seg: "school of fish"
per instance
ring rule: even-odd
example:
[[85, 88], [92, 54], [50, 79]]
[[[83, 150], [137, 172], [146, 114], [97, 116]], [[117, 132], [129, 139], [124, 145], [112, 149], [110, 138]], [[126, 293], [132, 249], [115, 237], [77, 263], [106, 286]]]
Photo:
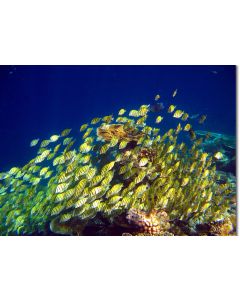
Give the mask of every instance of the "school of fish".
[[[113, 115], [95, 118], [88, 123], [80, 126], [78, 136], [70, 136], [71, 129], [67, 129], [42, 141], [34, 139], [29, 146], [37, 148], [37, 155], [22, 167], [13, 167], [9, 171], [0, 173], [0, 235], [17, 235], [46, 234], [50, 228], [54, 233], [56, 227], [69, 223], [86, 225], [91, 220], [100, 215], [112, 222], [119, 216], [134, 211], [149, 213], [153, 211], [160, 211], [167, 214], [169, 222], [177, 223], [182, 222], [189, 228], [194, 230], [200, 224], [208, 224], [224, 221], [230, 219], [229, 205], [234, 189], [226, 182], [220, 182], [215, 162], [223, 156], [219, 151], [214, 156], [210, 156], [201, 150], [202, 139], [197, 139], [191, 124], [187, 123], [189, 115], [172, 104], [168, 108], [168, 115], [180, 120], [178, 126], [161, 133], [161, 125], [164, 120], [163, 116], [157, 116], [155, 120], [155, 128], [147, 125], [150, 109], [149, 105], [143, 105], [137, 109], [129, 111], [121, 108], [116, 116]], [[177, 140], [180, 132], [190, 136], [191, 140], [190, 146]], [[204, 115], [199, 122], [201, 123], [206, 119]], [[175, 89], [173, 97], [178, 93]], [[158, 94], [154, 100], [160, 99]]]

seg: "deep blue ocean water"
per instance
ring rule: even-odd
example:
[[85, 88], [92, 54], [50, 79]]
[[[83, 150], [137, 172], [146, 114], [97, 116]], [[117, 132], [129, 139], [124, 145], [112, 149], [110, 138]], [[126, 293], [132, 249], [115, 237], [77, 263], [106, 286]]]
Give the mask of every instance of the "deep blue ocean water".
[[[0, 171], [5, 171], [14, 166], [21, 166], [36, 156], [35, 150], [29, 147], [30, 141], [35, 138], [47, 139], [53, 134], [57, 134], [66, 128], [73, 128], [73, 132], [77, 135], [80, 125], [89, 121], [94, 117], [116, 114], [120, 108], [138, 109], [141, 104], [149, 104], [154, 103], [155, 94], [160, 94], [166, 110], [170, 104], [176, 104], [179, 109], [183, 109], [190, 114], [207, 114], [207, 121], [202, 125], [197, 124], [195, 129], [213, 131], [232, 135], [236, 135], [236, 66], [0, 66]], [[177, 96], [172, 100], [172, 92], [178, 88]]]

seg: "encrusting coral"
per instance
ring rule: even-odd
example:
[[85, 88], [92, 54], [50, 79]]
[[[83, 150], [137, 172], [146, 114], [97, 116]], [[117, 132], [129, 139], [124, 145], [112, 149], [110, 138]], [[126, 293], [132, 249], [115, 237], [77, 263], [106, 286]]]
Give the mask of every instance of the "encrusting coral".
[[[217, 158], [202, 150], [203, 138], [197, 139], [190, 124], [182, 127], [182, 122], [159, 136], [159, 127], [154, 128], [146, 124], [150, 109], [148, 105], [142, 105], [138, 110], [131, 110], [128, 117], [123, 117], [125, 110], [120, 110], [118, 117], [109, 116], [93, 119], [90, 124], [81, 125], [82, 139], [69, 137], [71, 130], [66, 128], [60, 135], [55, 135], [41, 142], [37, 156], [21, 168], [15, 167], [8, 171], [0, 174], [0, 234], [7, 235], [49, 234], [50, 229], [54, 234], [76, 235], [87, 234], [90, 227], [98, 234], [105, 234], [144, 235], [224, 235], [235, 234], [235, 228], [231, 223], [236, 212], [232, 200], [236, 192], [236, 187], [232, 182], [228, 182], [216, 169]], [[192, 140], [189, 145], [180, 140], [179, 133], [189, 133]], [[172, 116], [185, 122], [189, 115], [179, 110]], [[38, 143], [37, 139], [30, 143], [35, 147]], [[157, 117], [157, 125], [164, 118]], [[176, 109], [171, 107], [169, 113]]]

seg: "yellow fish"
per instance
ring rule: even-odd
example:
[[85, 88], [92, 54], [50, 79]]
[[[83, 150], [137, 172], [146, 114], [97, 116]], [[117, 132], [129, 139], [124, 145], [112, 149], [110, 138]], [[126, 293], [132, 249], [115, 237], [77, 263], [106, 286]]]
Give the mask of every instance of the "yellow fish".
[[37, 145], [39, 141], [39, 139], [35, 139], [31, 141], [30, 146], [31, 147], [33, 147]]
[[175, 118], [181, 118], [184, 113], [184, 112], [180, 110], [176, 110], [173, 116]]
[[142, 158], [139, 162], [139, 166], [141, 167], [145, 166], [148, 162], [148, 159], [144, 157], [145, 158]]
[[167, 151], [167, 153], [171, 153], [173, 150], [175, 146], [173, 145], [169, 146], [169, 147]]
[[109, 144], [104, 144], [100, 149], [99, 153], [100, 151], [100, 154], [105, 154], [109, 148]]
[[59, 138], [61, 136], [57, 135], [52, 135], [50, 138], [51, 143], [52, 142], [56, 142]]
[[135, 117], [139, 117], [139, 112], [136, 110], [131, 110], [129, 114], [129, 116]]
[[61, 136], [64, 137], [68, 135], [71, 131], [71, 129], [66, 129], [62, 131]]
[[188, 183], [190, 179], [186, 177], [186, 178], [183, 179], [181, 186], [186, 186]]
[[80, 131], [81, 132], [87, 129], [88, 125], [87, 123], [82, 125], [81, 124]]
[[159, 123], [163, 120], [163, 117], [161, 116], [159, 116], [157, 117], [155, 122], [158, 124]]
[[172, 105], [170, 105], [168, 109], [168, 113], [171, 113], [175, 110], [176, 106]]
[[149, 109], [149, 106], [147, 105], [142, 105], [139, 110], [138, 115], [143, 117], [144, 116], [148, 113]]
[[50, 140], [43, 140], [40, 146], [41, 147], [45, 147], [49, 145], [50, 144]]
[[191, 129], [191, 125], [190, 124], [186, 124], [184, 128], [184, 131], [189, 131]]
[[126, 111], [125, 109], [120, 109], [118, 113], [118, 115], [122, 116]]
[[95, 125], [96, 124], [102, 119], [100, 118], [94, 118], [91, 122], [91, 124]]
[[220, 159], [224, 158], [223, 157], [223, 154], [220, 152], [218, 152], [214, 154], [214, 157], [219, 160]]
[[182, 120], [185, 121], [188, 119], [189, 115], [186, 113], [184, 113], [182, 117]]
[[86, 143], [82, 143], [84, 144], [81, 144], [79, 148], [80, 152], [84, 153], [88, 153], [92, 148], [91, 146]]

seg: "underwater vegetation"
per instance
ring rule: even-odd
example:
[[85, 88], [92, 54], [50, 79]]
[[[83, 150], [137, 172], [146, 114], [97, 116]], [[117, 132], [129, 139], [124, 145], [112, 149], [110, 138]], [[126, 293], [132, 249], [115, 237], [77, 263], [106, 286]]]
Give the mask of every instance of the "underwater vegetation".
[[[223, 146], [215, 142], [219, 138], [212, 133], [195, 132], [189, 121], [189, 114], [169, 104], [167, 115], [179, 120], [178, 125], [163, 132], [161, 126], [164, 119], [159, 105], [153, 128], [148, 122], [149, 114], [152, 114], [150, 105], [144, 105], [129, 112], [122, 108], [116, 116], [112, 115], [94, 118], [90, 123], [81, 125], [79, 136], [71, 136], [71, 129], [65, 129], [59, 134], [42, 141], [35, 139], [30, 143], [30, 147], [38, 147], [37, 156], [22, 167], [13, 167], [9, 171], [0, 173], [0, 235], [45, 235], [49, 234], [70, 235], [231, 235], [236, 234], [236, 180], [225, 172], [216, 167], [224, 157]], [[181, 133], [189, 136], [189, 143], [183, 142], [180, 137]], [[205, 121], [206, 116], [202, 115], [199, 120], [200, 125]], [[207, 144], [211, 144], [211, 151], [207, 152]], [[159, 101], [161, 96], [157, 95], [154, 100]], [[172, 98], [178, 93], [176, 89]]]

